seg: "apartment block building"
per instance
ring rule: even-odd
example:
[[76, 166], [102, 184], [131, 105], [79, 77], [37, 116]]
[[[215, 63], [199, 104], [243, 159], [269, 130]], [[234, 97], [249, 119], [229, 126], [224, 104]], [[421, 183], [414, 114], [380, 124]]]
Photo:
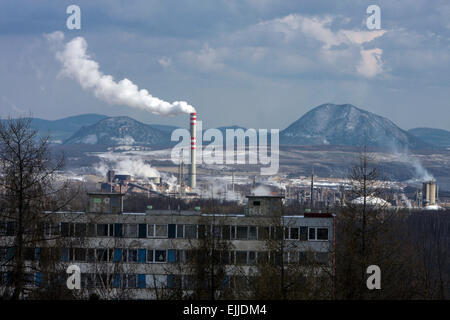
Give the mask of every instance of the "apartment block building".
[[[69, 265], [78, 265], [81, 272], [81, 295], [87, 296], [97, 292], [107, 292], [108, 298], [143, 299], [155, 299], [161, 290], [169, 290], [182, 283], [183, 290], [189, 291], [194, 280], [183, 266], [189, 261], [189, 256], [204, 236], [209, 235], [214, 238], [229, 244], [229, 250], [219, 252], [221, 262], [227, 266], [227, 275], [223, 285], [228, 288], [235, 286], [243, 274], [250, 275], [258, 264], [269, 259], [283, 259], [284, 263], [302, 264], [311, 259], [321, 265], [331, 265], [333, 258], [330, 254], [334, 241], [334, 215], [329, 213], [303, 213], [296, 215], [283, 215], [283, 196], [249, 196], [245, 212], [233, 214], [208, 214], [196, 211], [148, 210], [142, 213], [122, 213], [122, 195], [115, 193], [91, 193], [85, 212], [56, 212], [51, 214], [53, 219], [45, 227], [45, 235], [50, 240], [42, 242], [42, 246], [27, 248], [24, 259], [30, 264], [30, 285], [41, 286], [44, 279], [41, 272], [33, 272], [32, 265], [39, 265], [43, 251], [57, 250], [60, 272], [54, 275], [59, 278], [60, 285], [65, 286], [68, 275], [64, 272]], [[2, 287], [8, 287], [8, 267], [6, 262], [14, 255], [13, 239], [14, 227], [5, 222], [0, 241], [0, 257], [1, 263], [0, 278]], [[275, 257], [268, 246], [270, 240], [277, 241], [284, 241], [286, 249], [282, 257]]]

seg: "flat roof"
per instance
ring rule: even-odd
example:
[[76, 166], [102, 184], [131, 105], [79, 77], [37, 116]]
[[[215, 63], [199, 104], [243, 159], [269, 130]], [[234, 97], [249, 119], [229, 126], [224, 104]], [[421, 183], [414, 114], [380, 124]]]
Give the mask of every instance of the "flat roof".
[[286, 197], [282, 195], [272, 196], [259, 196], [253, 195], [249, 195], [245, 197], [248, 198], [284, 198]]
[[104, 192], [90, 192], [86, 194], [91, 195], [118, 195], [116, 196], [120, 195], [124, 196], [126, 194], [124, 193], [120, 193]]

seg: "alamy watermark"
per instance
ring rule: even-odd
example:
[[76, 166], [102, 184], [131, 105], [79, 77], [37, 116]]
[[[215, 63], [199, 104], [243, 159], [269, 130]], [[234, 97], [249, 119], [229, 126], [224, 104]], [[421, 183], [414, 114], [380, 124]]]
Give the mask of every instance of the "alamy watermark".
[[366, 285], [369, 290], [377, 289], [381, 289], [381, 270], [379, 266], [375, 265], [369, 265], [371, 266], [367, 267], [366, 273], [370, 275], [366, 281]]
[[369, 30], [380, 30], [381, 28], [381, 10], [379, 6], [377, 5], [371, 5], [367, 7], [366, 13], [371, 15], [367, 18], [366, 23], [366, 25]]
[[[208, 165], [241, 164], [261, 165], [260, 171], [261, 175], [272, 175], [277, 173], [279, 168], [279, 129], [260, 129], [225, 129], [225, 138], [222, 131], [213, 128], [202, 131], [202, 122], [197, 120], [196, 155], [196, 161], [198, 165], [204, 164]], [[186, 164], [190, 164], [191, 137], [189, 129], [178, 128], [172, 132], [171, 141], [181, 141], [172, 149], [171, 156], [172, 162], [179, 164], [181, 161]], [[208, 145], [203, 148], [203, 142], [208, 142]]]
[[71, 15], [67, 18], [66, 23], [66, 25], [69, 30], [77, 29], [81, 29], [81, 10], [79, 6], [77, 5], [69, 5], [66, 9], [66, 13]]
[[66, 282], [67, 288], [71, 290], [75, 289], [80, 290], [81, 288], [81, 271], [79, 266], [75, 265], [69, 265], [66, 271], [66, 273], [70, 275], [69, 276]]

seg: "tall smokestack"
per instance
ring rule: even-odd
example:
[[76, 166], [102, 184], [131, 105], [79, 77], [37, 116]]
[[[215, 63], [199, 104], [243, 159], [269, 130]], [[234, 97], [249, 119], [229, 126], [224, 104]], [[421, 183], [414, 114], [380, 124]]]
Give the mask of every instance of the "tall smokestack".
[[190, 157], [191, 163], [189, 173], [190, 183], [190, 187], [195, 189], [196, 185], [196, 124], [197, 116], [195, 111], [194, 113], [190, 113], [190, 123], [191, 145], [191, 150]]

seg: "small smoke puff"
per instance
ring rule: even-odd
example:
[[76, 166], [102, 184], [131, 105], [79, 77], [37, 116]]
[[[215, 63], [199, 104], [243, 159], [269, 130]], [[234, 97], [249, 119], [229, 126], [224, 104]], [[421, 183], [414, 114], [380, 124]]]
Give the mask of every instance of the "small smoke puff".
[[261, 185], [252, 190], [253, 195], [258, 196], [270, 196], [271, 194], [271, 189], [265, 186]]
[[[169, 116], [195, 112], [195, 108], [184, 101], [177, 101], [170, 103], [153, 96], [145, 89], [140, 89], [133, 82], [126, 78], [116, 82], [112, 76], [103, 74], [99, 69], [99, 64], [95, 61], [91, 59], [87, 52], [87, 43], [83, 37], [77, 37], [65, 44], [64, 48], [60, 50], [56, 53], [56, 58], [63, 64], [62, 74], [74, 79], [79, 82], [83, 89], [92, 91], [97, 98], [113, 105], [123, 105], [148, 111], [158, 115]], [[49, 41], [54, 43], [63, 41], [64, 35], [62, 32], [58, 31], [45, 36]]]

